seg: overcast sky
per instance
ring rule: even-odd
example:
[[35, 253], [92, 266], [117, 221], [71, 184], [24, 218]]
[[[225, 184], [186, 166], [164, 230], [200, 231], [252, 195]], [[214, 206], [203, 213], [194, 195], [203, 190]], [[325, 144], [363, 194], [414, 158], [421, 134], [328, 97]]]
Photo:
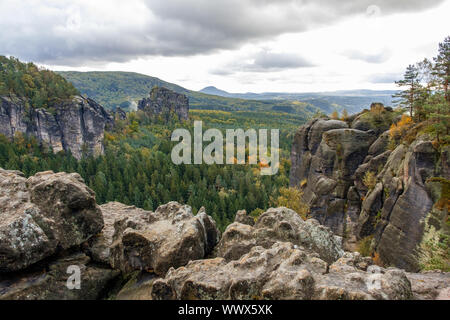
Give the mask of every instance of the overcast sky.
[[0, 54], [16, 56], [22, 60], [35, 62], [54, 70], [75, 70], [132, 71], [158, 77], [196, 91], [210, 85], [232, 92], [265, 92], [269, 91], [288, 92], [325, 91], [348, 89], [395, 89], [394, 81], [400, 77], [407, 65], [436, 54], [438, 45], [450, 32], [450, 0], [214, 0], [94, 0], [63, 1], [59, 0], [0, 0]]

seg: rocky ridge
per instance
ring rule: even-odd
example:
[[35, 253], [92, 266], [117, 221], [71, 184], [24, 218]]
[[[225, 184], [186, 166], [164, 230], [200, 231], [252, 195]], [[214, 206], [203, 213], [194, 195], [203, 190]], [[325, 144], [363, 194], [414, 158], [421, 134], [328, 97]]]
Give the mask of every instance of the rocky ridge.
[[[27, 179], [19, 172], [0, 169], [0, 262], [0, 299], [95, 299], [104, 298], [129, 299], [411, 299], [431, 299], [447, 297], [450, 277], [448, 273], [411, 274], [396, 268], [382, 268], [373, 264], [372, 259], [355, 252], [345, 252], [342, 247], [341, 238], [313, 219], [304, 221], [292, 210], [285, 208], [271, 208], [254, 221], [242, 210], [236, 216], [236, 221], [226, 229], [221, 238], [213, 219], [202, 209], [194, 216], [189, 206], [171, 202], [158, 208], [154, 213], [115, 202], [97, 206], [93, 192], [83, 182], [78, 174], [43, 172]], [[81, 273], [81, 289], [73, 290], [67, 288], [68, 266], [77, 266]]]
[[374, 104], [371, 110], [367, 110], [344, 121], [325, 118], [315, 119], [302, 126], [295, 135], [291, 155], [292, 165], [290, 179], [290, 186], [300, 187], [303, 191], [303, 200], [310, 206], [310, 216], [343, 237], [345, 248], [352, 251], [357, 249], [362, 240], [367, 241], [371, 252], [378, 255], [382, 263], [411, 271], [417, 271], [431, 259], [429, 246], [437, 246], [448, 238], [449, 230], [446, 221], [448, 214], [448, 206], [437, 204], [445, 198], [445, 182], [440, 177], [449, 180], [449, 147], [438, 150], [434, 147], [432, 139], [425, 134], [417, 136], [411, 143], [402, 143], [393, 148], [389, 146], [389, 126], [399, 120], [390, 109]]

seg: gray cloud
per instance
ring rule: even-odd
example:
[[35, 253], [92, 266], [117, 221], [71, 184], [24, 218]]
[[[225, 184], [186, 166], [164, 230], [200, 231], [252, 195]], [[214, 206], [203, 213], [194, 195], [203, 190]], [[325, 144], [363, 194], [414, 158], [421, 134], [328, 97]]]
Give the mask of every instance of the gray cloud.
[[382, 63], [386, 61], [390, 58], [391, 54], [389, 51], [385, 50], [375, 53], [368, 53], [357, 50], [351, 50], [341, 53], [345, 56], [351, 59], [364, 61], [370, 63]]
[[288, 32], [301, 32], [320, 26], [330, 25], [354, 15], [367, 14], [368, 6], [378, 6], [382, 14], [418, 11], [441, 4], [443, 0], [361, 0], [355, 1], [313, 0], [135, 0], [126, 2], [128, 9], [123, 7], [124, 1], [102, 1], [103, 8], [99, 5], [99, 1], [55, 1], [47, 0], [35, 1], [29, 0], [21, 1], [1, 0], [0, 5], [0, 54], [10, 54], [26, 60], [31, 60], [43, 63], [66, 65], [81, 65], [106, 62], [123, 62], [139, 57], [156, 55], [171, 56], [183, 56], [210, 53], [223, 49], [235, 49], [246, 43], [266, 40]]

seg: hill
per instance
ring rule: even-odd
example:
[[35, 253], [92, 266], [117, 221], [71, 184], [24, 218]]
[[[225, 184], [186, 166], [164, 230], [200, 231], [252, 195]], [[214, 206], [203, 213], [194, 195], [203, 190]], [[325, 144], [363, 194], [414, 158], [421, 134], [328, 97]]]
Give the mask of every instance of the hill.
[[259, 100], [274, 100], [297, 101], [313, 105], [326, 113], [330, 113], [335, 110], [340, 111], [345, 108], [349, 112], [356, 113], [361, 111], [375, 101], [382, 103], [388, 106], [394, 105], [392, 96], [398, 91], [390, 90], [346, 90], [327, 92], [286, 93], [282, 92], [246, 93], [231, 93], [217, 88], [213, 86], [208, 86], [198, 92], [217, 95], [224, 97], [233, 98]]
[[130, 72], [69, 72], [57, 72], [69, 81], [83, 94], [97, 101], [106, 108], [112, 110], [119, 106], [124, 109], [129, 110], [135, 109], [135, 103], [139, 100], [147, 96], [151, 89], [155, 86], [160, 86], [188, 96], [191, 109], [196, 109], [230, 111], [252, 111], [277, 112], [295, 114], [305, 119], [320, 110], [326, 113], [330, 113], [335, 109], [331, 104], [326, 101], [310, 103], [306, 102], [291, 101], [279, 99], [253, 99], [222, 96], [211, 88], [210, 92], [215, 94], [208, 94], [189, 90], [175, 84], [170, 83], [154, 77]]

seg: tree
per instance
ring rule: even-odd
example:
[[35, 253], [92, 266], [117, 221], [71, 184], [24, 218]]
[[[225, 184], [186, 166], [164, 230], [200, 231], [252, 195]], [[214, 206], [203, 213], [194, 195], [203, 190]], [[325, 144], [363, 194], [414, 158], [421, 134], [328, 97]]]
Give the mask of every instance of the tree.
[[438, 56], [434, 58], [435, 64], [434, 68], [434, 72], [439, 79], [443, 89], [445, 100], [450, 103], [450, 95], [448, 91], [449, 82], [450, 78], [450, 36], [445, 38], [444, 42], [439, 44]]
[[349, 115], [347, 110], [345, 109], [343, 109], [342, 114], [341, 120], [342, 119], [344, 121], [346, 121], [348, 119]]
[[420, 94], [420, 90], [421, 86], [419, 80], [419, 73], [417, 67], [414, 65], [409, 65], [406, 70], [404, 75], [404, 79], [396, 82], [397, 85], [401, 87], [406, 87], [406, 89], [397, 94], [394, 95], [395, 98], [400, 98], [397, 101], [398, 104], [405, 107], [409, 110], [410, 116], [413, 117], [414, 109], [416, 105], [416, 101], [417, 101]]
[[339, 114], [337, 110], [336, 110], [331, 114], [331, 118], [335, 120], [338, 120], [339, 118]]

